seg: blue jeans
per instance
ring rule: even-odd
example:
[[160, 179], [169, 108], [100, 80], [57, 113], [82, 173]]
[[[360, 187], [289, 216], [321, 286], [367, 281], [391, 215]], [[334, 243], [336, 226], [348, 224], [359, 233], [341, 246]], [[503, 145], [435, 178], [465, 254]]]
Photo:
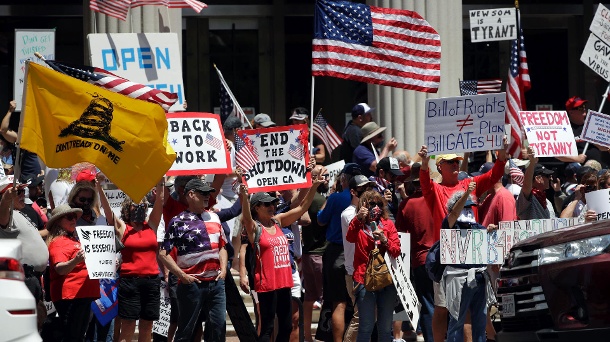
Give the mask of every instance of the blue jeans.
[[200, 283], [182, 284], [178, 284], [177, 291], [177, 298], [179, 305], [179, 313], [178, 324], [175, 341], [186, 341], [191, 342], [193, 333], [197, 324], [200, 313], [204, 310], [208, 313], [206, 324], [206, 330], [209, 331], [208, 341], [224, 341], [226, 329], [226, 307], [225, 284], [223, 279], [218, 281], [203, 281]]
[[434, 312], [434, 292], [432, 280], [429, 277], [425, 268], [425, 264], [412, 270], [413, 275], [412, 279], [417, 296], [422, 306], [421, 309], [419, 323], [421, 327], [421, 331], [426, 342], [427, 341], [433, 341], [432, 328], [432, 319]]
[[374, 292], [370, 292], [365, 289], [363, 284], [357, 283], [355, 294], [359, 315], [359, 322], [357, 342], [366, 342], [370, 341], [371, 335], [376, 321], [377, 321], [378, 337], [379, 342], [393, 341], [392, 326], [392, 321], [394, 306], [397, 295], [397, 291], [393, 285], [388, 286], [380, 290]]
[[472, 342], [486, 342], [486, 322], [487, 317], [486, 296], [486, 284], [483, 276], [480, 273], [476, 275], [477, 283], [476, 287], [471, 288], [466, 284], [463, 285], [460, 304], [459, 318], [455, 319], [451, 314], [450, 317], [447, 334], [447, 342], [463, 342], [464, 323], [467, 311], [470, 310], [471, 315], [472, 333]]

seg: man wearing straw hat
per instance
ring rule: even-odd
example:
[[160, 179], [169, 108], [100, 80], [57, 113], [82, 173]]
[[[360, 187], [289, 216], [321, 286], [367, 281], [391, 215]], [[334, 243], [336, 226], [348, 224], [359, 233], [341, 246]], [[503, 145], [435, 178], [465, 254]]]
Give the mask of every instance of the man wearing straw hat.
[[[374, 122], [370, 122], [362, 126], [362, 135], [363, 137], [359, 146], [354, 151], [353, 158], [353, 162], [360, 166], [364, 175], [368, 177], [372, 176], [375, 172], [377, 168], [377, 161], [386, 157], [396, 148], [397, 144], [396, 138], [392, 137], [388, 143], [384, 145], [384, 137], [383, 133], [386, 129], [386, 127], [380, 127]], [[378, 154], [376, 149], [384, 146], [380, 154]]]

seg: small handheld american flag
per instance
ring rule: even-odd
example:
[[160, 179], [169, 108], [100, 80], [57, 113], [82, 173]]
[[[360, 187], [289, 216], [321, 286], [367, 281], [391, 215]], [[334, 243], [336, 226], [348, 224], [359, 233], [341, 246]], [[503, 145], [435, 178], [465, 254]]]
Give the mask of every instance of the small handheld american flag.
[[303, 147], [304, 146], [291, 144], [288, 152], [292, 157], [298, 160], [302, 160], [303, 159], [305, 154], [304, 151]]
[[511, 177], [513, 185], [514, 184], [516, 184], [520, 186], [523, 186], [524, 177], [524, 173], [516, 165], [512, 159], [509, 159], [509, 173]]
[[502, 84], [502, 79], [498, 79], [476, 80], [470, 80], [460, 81], [460, 92], [461, 96], [470, 95], [477, 95], [495, 93], [500, 93]]
[[315, 119], [313, 123], [313, 134], [317, 136], [322, 141], [329, 151], [329, 154], [342, 143], [342, 140], [336, 132], [326, 121], [321, 114], [318, 114]]
[[[239, 134], [235, 134], [235, 140], [236, 164], [240, 167], [245, 171], [249, 170], [258, 162], [258, 158], [254, 151], [254, 147], [251, 142], [247, 137], [247, 135], [239, 136]], [[248, 141], [244, 141], [245, 138]]]

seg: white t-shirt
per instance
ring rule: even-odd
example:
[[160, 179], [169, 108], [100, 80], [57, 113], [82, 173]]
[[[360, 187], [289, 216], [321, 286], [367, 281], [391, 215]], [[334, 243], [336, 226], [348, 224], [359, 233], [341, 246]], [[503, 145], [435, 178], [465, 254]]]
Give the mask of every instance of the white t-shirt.
[[[237, 180], [237, 176], [227, 176], [224, 181], [221, 187], [221, 195], [233, 202], [238, 199], [238, 194], [235, 193], [233, 189], [233, 183]], [[235, 149], [233, 144], [231, 141], [227, 141], [231, 147], [230, 152], [230, 160], [232, 169], [236, 169], [235, 153]]]
[[350, 204], [341, 214], [341, 223], [343, 242], [344, 249], [345, 267], [346, 271], [350, 276], [353, 275], [354, 269], [353, 265], [355, 250], [355, 244], [347, 241], [346, 239], [346, 235], [348, 231], [349, 225], [352, 220], [356, 215], [356, 207], [354, 204]]

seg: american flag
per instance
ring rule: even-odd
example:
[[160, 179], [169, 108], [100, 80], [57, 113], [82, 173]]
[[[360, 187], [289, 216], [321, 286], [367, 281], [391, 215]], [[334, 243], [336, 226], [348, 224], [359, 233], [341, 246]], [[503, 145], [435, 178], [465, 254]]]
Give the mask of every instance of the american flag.
[[500, 93], [502, 84], [502, 79], [488, 79], [486, 80], [470, 80], [460, 81], [460, 90], [461, 96], [470, 95], [475, 95], [495, 93]]
[[128, 11], [130, 7], [138, 7], [146, 5], [155, 5], [164, 6], [170, 8], [191, 8], [198, 13], [207, 6], [206, 4], [196, 0], [90, 0], [90, 9], [121, 20], [126, 20]]
[[509, 173], [511, 177], [513, 185], [514, 184], [516, 184], [520, 186], [523, 186], [524, 176], [524, 174], [519, 167], [518, 168], [512, 159], [510, 159], [509, 162]]
[[102, 13], [109, 16], [123, 20], [126, 20], [127, 14], [130, 7], [131, 0], [90, 0], [90, 9], [94, 11]]
[[303, 147], [304, 146], [291, 144], [290, 145], [288, 153], [294, 158], [298, 160], [302, 160], [304, 157], [305, 153]]
[[370, 83], [434, 93], [438, 91], [440, 80], [440, 72], [441, 42], [439, 34], [417, 12], [371, 6], [345, 1], [317, 0], [315, 10], [315, 32], [313, 41], [312, 64], [312, 76], [329, 76]]
[[179, 99], [177, 94], [159, 90], [137, 83], [127, 80], [100, 68], [87, 66], [70, 66], [51, 60], [45, 62], [55, 70], [81, 80], [107, 89], [114, 92], [133, 98], [160, 104], [166, 111]]
[[[255, 152], [255, 149], [247, 135], [240, 136], [236, 133], [235, 138], [236, 165], [240, 167], [245, 171], [249, 170], [258, 162], [258, 158]], [[246, 141], [243, 140], [246, 139]]]
[[511, 59], [507, 84], [507, 108], [506, 123], [511, 124], [511, 142], [508, 152], [512, 157], [519, 157], [521, 153], [521, 148], [523, 136], [523, 129], [518, 116], [519, 110], [526, 110], [525, 97], [525, 92], [531, 88], [531, 84], [524, 42], [523, 31], [520, 24], [519, 10], [517, 8], [517, 21], [519, 28], [519, 37], [511, 43]]
[[216, 149], [220, 150], [222, 146], [222, 141], [211, 134], [207, 132], [204, 142], [213, 147]]
[[318, 114], [315, 119], [313, 123], [313, 134], [320, 138], [329, 151], [329, 153], [332, 153], [332, 150], [338, 147], [342, 142], [342, 140], [335, 131], [326, 121], [321, 114]]
[[221, 84], [220, 89], [220, 117], [222, 122], [224, 122], [233, 112], [234, 114], [234, 106], [232, 101], [225, 87]]

